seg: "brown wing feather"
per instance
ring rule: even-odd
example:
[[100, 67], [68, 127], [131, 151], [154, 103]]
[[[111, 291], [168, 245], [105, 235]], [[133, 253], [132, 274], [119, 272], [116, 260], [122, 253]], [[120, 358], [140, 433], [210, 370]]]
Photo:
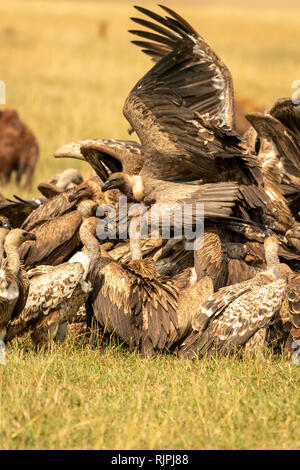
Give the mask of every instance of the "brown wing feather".
[[204, 40], [190, 24], [174, 11], [164, 5], [160, 7], [171, 16], [164, 17], [145, 8], [135, 6], [137, 10], [155, 22], [139, 18], [130, 18], [136, 23], [148, 29], [139, 31], [135, 30], [131, 31], [133, 34], [151, 41], [131, 41], [143, 49], [143, 52], [151, 56], [153, 60], [157, 61], [172, 53], [180, 55], [179, 73], [173, 77], [176, 94], [184, 97], [187, 107], [202, 113], [215, 114], [222, 117], [228, 125], [233, 126], [233, 86], [231, 74], [227, 67]]
[[[242, 346], [261, 329], [266, 328], [272, 321], [274, 317], [280, 310], [286, 288], [286, 282], [283, 278], [275, 281], [260, 285], [251, 285], [251, 281], [242, 282], [242, 290], [238, 292], [241, 286], [238, 285], [223, 289], [218, 292], [219, 296], [221, 291], [226, 294], [226, 289], [228, 294], [232, 290], [232, 297], [216, 304], [209, 299], [207, 303], [215, 311], [215, 316], [203, 326], [200, 333], [193, 332], [190, 339], [185, 342], [182, 353], [183, 357], [189, 357], [195, 353], [201, 355], [215, 355], [216, 352], [223, 353], [231, 353]], [[249, 288], [243, 290], [246, 285]], [[213, 299], [216, 294], [210, 298]], [[223, 306], [227, 303], [227, 307]]]
[[35, 243], [27, 242], [24, 243], [20, 250], [20, 257], [23, 259], [25, 266], [30, 267], [40, 264], [45, 264], [58, 265], [66, 260], [80, 243], [78, 232], [82, 219], [80, 212], [76, 210], [50, 220], [37, 226], [30, 231], [36, 235], [36, 239]]
[[69, 202], [69, 196], [74, 189], [70, 189], [54, 197], [33, 211], [27, 218], [22, 225], [22, 229], [27, 231], [31, 231], [35, 227], [40, 224], [48, 220], [62, 215], [71, 210], [75, 208], [76, 202]]

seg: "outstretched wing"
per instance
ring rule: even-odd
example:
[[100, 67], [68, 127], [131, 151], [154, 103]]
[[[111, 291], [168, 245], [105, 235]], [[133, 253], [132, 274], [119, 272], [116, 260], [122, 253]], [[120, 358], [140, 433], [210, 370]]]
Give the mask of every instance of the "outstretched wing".
[[293, 103], [292, 98], [279, 98], [267, 112], [269, 114], [278, 120], [289, 129], [297, 135], [300, 136], [300, 103]]
[[123, 171], [129, 174], [138, 174], [142, 167], [143, 163], [143, 155], [142, 146], [138, 143], [134, 141], [128, 140], [102, 139], [89, 139], [67, 144], [59, 148], [54, 155], [55, 158], [72, 158], [87, 161], [101, 179], [102, 181], [106, 181], [110, 172], [114, 172]]
[[[277, 160], [283, 160], [283, 164], [285, 167], [286, 162], [291, 164], [298, 173], [300, 172], [300, 135], [295, 134], [292, 130], [287, 129], [285, 125], [276, 118], [268, 114], [256, 113], [251, 113], [246, 115], [246, 117], [253, 126], [261, 139], [265, 139], [269, 144], [271, 151], [265, 154], [265, 159], [263, 163], [264, 172], [268, 166], [273, 167]], [[300, 116], [299, 118], [299, 127], [300, 125]]]
[[[140, 139], [145, 151], [145, 162], [140, 175], [176, 181], [185, 181], [199, 179], [211, 182], [215, 181], [220, 170], [216, 161], [217, 158], [238, 160], [237, 166], [243, 167], [239, 174], [251, 174], [255, 178], [258, 161], [253, 162], [241, 146], [241, 139], [227, 124], [228, 119], [223, 118], [224, 112], [219, 104], [219, 99], [224, 93], [224, 84], [220, 72], [211, 56], [200, 45], [202, 40], [185, 21], [172, 12], [174, 18], [164, 20], [173, 28], [180, 31], [178, 39], [170, 42], [171, 51], [155, 64], [153, 68], [137, 83], [125, 101], [123, 112]], [[153, 33], [141, 32], [143, 36]]]
[[138, 11], [146, 15], [147, 19], [139, 18], [130, 18], [136, 23], [148, 29], [145, 30], [131, 30], [130, 32], [149, 41], [134, 40], [133, 43], [137, 45], [156, 62], [172, 52], [175, 58], [177, 53], [184, 59], [181, 64], [177, 64], [179, 68], [177, 74], [174, 78], [174, 92], [179, 96], [183, 97], [187, 107], [202, 114], [207, 113], [220, 116], [229, 126], [233, 126], [233, 85], [231, 73], [223, 62], [190, 24], [174, 11], [165, 6], [160, 6], [169, 16], [164, 17], [143, 7], [134, 6]]
[[143, 165], [144, 159], [141, 145], [134, 141], [118, 140], [109, 140], [99, 139], [92, 143], [86, 144], [81, 147], [81, 152], [84, 158], [91, 166], [102, 180], [104, 180], [109, 176], [106, 168], [111, 172], [118, 172], [122, 171], [130, 175], [134, 175], [139, 173]]

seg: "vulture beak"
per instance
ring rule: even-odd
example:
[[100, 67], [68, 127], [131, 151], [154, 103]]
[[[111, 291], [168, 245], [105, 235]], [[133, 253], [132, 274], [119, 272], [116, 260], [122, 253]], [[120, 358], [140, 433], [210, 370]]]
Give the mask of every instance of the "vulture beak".
[[28, 232], [25, 232], [24, 237], [25, 241], [36, 241], [36, 235], [32, 233]]
[[115, 183], [108, 180], [101, 186], [101, 191], [104, 192], [105, 192], [110, 189], [112, 189], [116, 187], [114, 184]]

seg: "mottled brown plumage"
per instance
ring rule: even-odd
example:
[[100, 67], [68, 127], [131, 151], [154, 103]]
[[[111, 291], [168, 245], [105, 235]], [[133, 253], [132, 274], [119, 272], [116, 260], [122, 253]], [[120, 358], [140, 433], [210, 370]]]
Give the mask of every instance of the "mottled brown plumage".
[[35, 227], [49, 220], [62, 215], [72, 210], [76, 207], [76, 203], [69, 201], [69, 195], [73, 190], [72, 188], [59, 194], [46, 202], [34, 210], [27, 218], [22, 225], [23, 230], [31, 230]]
[[[130, 18], [136, 23], [149, 30], [130, 30], [135, 35], [152, 41], [131, 41], [136, 45], [142, 48], [143, 52], [151, 56], [153, 61], [157, 62], [171, 53], [177, 53], [183, 61], [179, 68], [180, 73], [174, 76], [175, 91], [177, 95], [183, 97], [187, 103], [187, 107], [202, 114], [207, 113], [222, 117], [227, 124], [232, 127], [234, 122], [233, 83], [231, 73], [223, 62], [190, 24], [175, 12], [167, 7], [161, 5], [162, 9], [171, 16], [163, 17], [154, 12], [142, 7], [134, 7], [148, 18]], [[149, 21], [148, 17], [156, 22]], [[178, 64], [181, 61], [177, 59]]]
[[63, 146], [56, 151], [54, 155], [57, 158], [73, 158], [87, 161], [103, 182], [106, 180], [110, 172], [123, 171], [129, 174], [138, 174], [142, 167], [143, 163], [143, 154], [141, 145], [134, 141], [109, 139], [90, 139], [71, 143]]
[[257, 274], [253, 279], [221, 289], [210, 297], [204, 305], [199, 315], [194, 318], [192, 326], [194, 330], [184, 343], [182, 347], [181, 355], [186, 359], [195, 355], [201, 356], [205, 355], [226, 354], [245, 348], [246, 344], [251, 340], [251, 349], [249, 344], [247, 348], [255, 351], [263, 345], [266, 330], [279, 313], [287, 288], [287, 274], [281, 274], [278, 256], [278, 241], [273, 237], [268, 237], [265, 242], [267, 271]]
[[[67, 322], [71, 321], [81, 306], [86, 302], [91, 286], [87, 279], [90, 268], [94, 265], [94, 260], [83, 252], [77, 252], [68, 262], [55, 266], [38, 266], [27, 273], [30, 279], [30, 285], [28, 297], [25, 307], [20, 315], [11, 322], [5, 339], [9, 341], [15, 337], [23, 334], [29, 331], [34, 344], [38, 346], [46, 346], [52, 338], [62, 342], [65, 337], [67, 329]], [[80, 230], [80, 238], [83, 244], [85, 240], [84, 231], [84, 224], [82, 224]]]
[[90, 300], [93, 305], [95, 316], [106, 332], [114, 332], [129, 345], [141, 348], [144, 355], [153, 355], [162, 350], [170, 348], [189, 332], [192, 312], [200, 307], [200, 303], [214, 290], [211, 280], [206, 277], [197, 283], [194, 271], [189, 269], [172, 279], [157, 274], [154, 266], [154, 262], [151, 258], [131, 261], [126, 264], [117, 263], [102, 249], [94, 235], [97, 219], [87, 221], [85, 245], [89, 250], [90, 258], [97, 260], [91, 274], [91, 281], [93, 289], [90, 295]]
[[258, 159], [261, 161], [263, 174], [266, 180], [278, 184], [283, 194], [293, 200], [292, 196], [297, 196], [300, 184], [300, 104], [294, 104], [290, 98], [282, 98], [275, 103], [265, 114], [259, 113], [251, 113], [247, 115], [247, 118], [257, 132], [257, 137], [255, 145], [258, 152]]
[[34, 233], [36, 237], [36, 243], [27, 243], [23, 245], [20, 251], [21, 256], [27, 269], [39, 265], [39, 264], [56, 266], [66, 261], [75, 250], [79, 249], [80, 244], [79, 229], [84, 217], [90, 217], [96, 210], [97, 205], [92, 200], [85, 200], [78, 203], [77, 208], [68, 212], [68, 211], [62, 215], [42, 221], [31, 229], [31, 233]]
[[22, 268], [19, 255], [18, 250], [22, 243], [27, 240], [34, 240], [35, 236], [28, 232], [18, 229], [14, 229], [7, 234], [4, 241], [4, 249], [6, 257], [2, 257], [0, 261], [0, 341], [3, 341], [9, 321], [18, 315], [22, 310], [25, 304], [27, 297], [29, 284], [24, 271]]

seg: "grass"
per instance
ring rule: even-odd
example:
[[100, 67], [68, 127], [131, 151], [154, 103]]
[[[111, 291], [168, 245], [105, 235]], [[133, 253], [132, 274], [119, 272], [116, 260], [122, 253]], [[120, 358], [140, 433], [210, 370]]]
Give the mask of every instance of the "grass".
[[[63, 347], [54, 345], [47, 354], [36, 353], [26, 339], [15, 342], [7, 348], [7, 366], [0, 366], [1, 407], [0, 412], [0, 449], [300, 449], [299, 411], [299, 369], [280, 356], [267, 355], [265, 361], [248, 358], [243, 361], [228, 359], [205, 360], [193, 362], [180, 361], [174, 356], [163, 356], [153, 360], [142, 359], [138, 353], [111, 346], [102, 354], [81, 343], [74, 345], [70, 339]], [[81, 162], [51, 159], [56, 148], [69, 141], [95, 137], [126, 138], [128, 125], [122, 115], [122, 105], [129, 91], [150, 65], [150, 61], [129, 43], [129, 19], [134, 13], [131, 3], [123, 1], [104, 2], [26, 1], [11, 0], [0, 4], [0, 77], [7, 85], [7, 107], [18, 109], [21, 116], [35, 132], [40, 143], [41, 153], [34, 184], [69, 166], [80, 168], [88, 176], [90, 167]], [[216, 50], [231, 69], [238, 94], [269, 106], [277, 97], [291, 95], [291, 82], [299, 78], [300, 51], [299, 46], [300, 6], [295, 2], [183, 2], [169, 1], [165, 3], [174, 7], [194, 25]], [[11, 185], [0, 189], [7, 197], [15, 193], [25, 197], [38, 193], [35, 189], [30, 193]], [[107, 38], [101, 38], [98, 33], [100, 21], [108, 21]], [[153, 7], [154, 2], [139, 2]]]
[[225, 358], [197, 361], [180, 361], [174, 356], [163, 356], [156, 359], [142, 359], [137, 353], [118, 348], [110, 347], [102, 353], [70, 341], [64, 346], [53, 346], [49, 353], [38, 353], [17, 343], [8, 347], [8, 364], [0, 369], [2, 406], [0, 448], [5, 449], [225, 449], [299, 449], [300, 436], [299, 423], [299, 381], [300, 369], [280, 357], [269, 355], [264, 361], [248, 358], [242, 361]]

